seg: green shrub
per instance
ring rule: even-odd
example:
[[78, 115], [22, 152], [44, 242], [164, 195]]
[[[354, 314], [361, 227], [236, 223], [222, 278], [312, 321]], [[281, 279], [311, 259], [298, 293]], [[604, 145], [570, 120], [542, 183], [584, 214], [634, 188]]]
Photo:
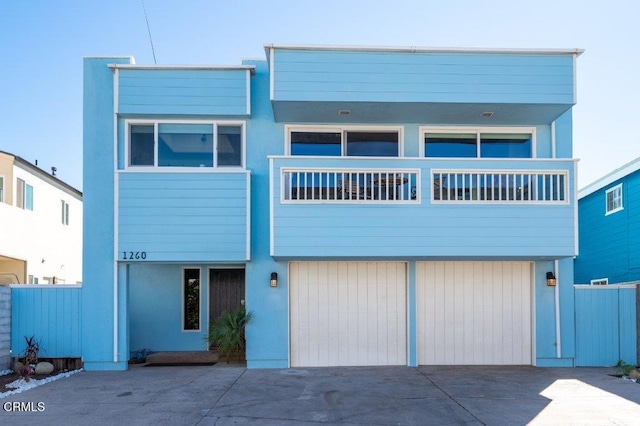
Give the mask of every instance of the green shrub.
[[227, 363], [229, 363], [233, 354], [237, 354], [238, 358], [245, 347], [245, 325], [248, 324], [252, 317], [252, 313], [246, 311], [243, 306], [233, 311], [225, 311], [210, 324], [206, 340], [209, 346], [213, 346], [217, 347], [218, 351], [226, 356]]
[[625, 376], [629, 376], [630, 372], [635, 368], [635, 366], [628, 364], [624, 361], [623, 360], [619, 360], [617, 364], [615, 366], [617, 372], [624, 375]]

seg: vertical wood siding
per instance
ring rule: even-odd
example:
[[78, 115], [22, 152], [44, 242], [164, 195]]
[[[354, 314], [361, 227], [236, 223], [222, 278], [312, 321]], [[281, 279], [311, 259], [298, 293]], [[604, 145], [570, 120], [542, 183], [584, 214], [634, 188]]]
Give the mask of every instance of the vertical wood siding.
[[527, 262], [417, 262], [417, 293], [418, 363], [422, 365], [484, 365], [531, 364], [531, 264]]
[[12, 332], [11, 345], [14, 356], [22, 356], [26, 346], [24, 337], [34, 336], [40, 343], [40, 351], [39, 356], [43, 358], [81, 358], [81, 332], [80, 328], [81, 320], [81, 288], [48, 287], [28, 286], [30, 287], [12, 287]]
[[636, 289], [613, 286], [592, 287], [588, 286], [575, 286], [575, 298], [576, 338], [576, 366], [613, 366], [621, 359], [630, 364], [635, 364], [637, 360], [636, 347], [637, 340], [636, 317]]
[[121, 173], [119, 193], [119, 256], [121, 260], [124, 252], [146, 252], [146, 261], [246, 261], [247, 227], [247, 181], [246, 172], [233, 173]]
[[276, 49], [274, 59], [275, 101], [358, 101], [395, 102], [442, 102], [525, 103], [574, 104], [573, 55], [458, 53], [428, 53], [280, 50]]
[[291, 366], [356, 366], [379, 365], [406, 365], [406, 264], [397, 262], [291, 262], [289, 274], [290, 292], [290, 314]]
[[243, 70], [132, 70], [120, 69], [119, 74], [119, 113], [124, 114], [168, 114], [247, 115], [247, 72]]

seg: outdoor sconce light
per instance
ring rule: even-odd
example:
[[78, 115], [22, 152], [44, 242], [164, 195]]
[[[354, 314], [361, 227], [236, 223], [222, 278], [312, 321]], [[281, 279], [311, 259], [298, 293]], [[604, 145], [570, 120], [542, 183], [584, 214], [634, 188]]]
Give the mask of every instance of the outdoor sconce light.
[[546, 278], [547, 286], [556, 286], [556, 278], [553, 272], [547, 272], [546, 274]]
[[278, 281], [277, 274], [276, 272], [272, 272], [271, 274], [270, 281], [270, 286], [273, 287], [277, 287]]

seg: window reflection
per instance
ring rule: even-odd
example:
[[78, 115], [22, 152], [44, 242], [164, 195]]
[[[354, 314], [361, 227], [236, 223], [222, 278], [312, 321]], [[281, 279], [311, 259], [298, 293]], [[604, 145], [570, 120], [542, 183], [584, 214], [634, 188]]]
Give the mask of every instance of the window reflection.
[[457, 134], [435, 133], [427, 133], [425, 136], [425, 157], [477, 157], [477, 138], [476, 134]]
[[130, 133], [130, 143], [129, 164], [136, 166], [154, 166], [154, 125], [132, 125]]
[[213, 126], [204, 124], [160, 124], [158, 136], [158, 166], [181, 167], [213, 167]]
[[341, 133], [337, 132], [291, 132], [291, 155], [322, 156], [341, 156]]
[[394, 157], [398, 156], [398, 132], [359, 132], [349, 131], [347, 134], [347, 156], [369, 156]]
[[481, 157], [496, 158], [531, 158], [532, 138], [530, 134], [488, 134], [482, 133], [481, 138], [480, 153]]
[[242, 151], [241, 126], [218, 126], [218, 147], [217, 162], [218, 166], [242, 166]]

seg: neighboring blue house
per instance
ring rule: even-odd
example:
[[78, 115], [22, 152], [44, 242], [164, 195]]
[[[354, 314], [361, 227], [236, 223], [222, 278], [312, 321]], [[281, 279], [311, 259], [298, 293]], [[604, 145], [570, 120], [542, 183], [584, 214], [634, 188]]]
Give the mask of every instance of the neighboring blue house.
[[640, 158], [617, 169], [587, 186], [579, 191], [579, 254], [575, 262], [575, 282], [581, 284], [619, 284], [640, 280]]
[[578, 365], [610, 365], [621, 359], [633, 365], [640, 362], [640, 349], [637, 345], [637, 285], [640, 280], [640, 192], [640, 159], [636, 159], [581, 189], [578, 194], [579, 222], [579, 255], [575, 258], [576, 308]]
[[266, 60], [252, 60], [230, 67], [137, 65], [130, 57], [86, 58], [84, 68], [84, 285], [82, 291], [82, 355], [86, 370], [126, 369], [130, 351], [147, 348], [157, 351], [205, 350], [206, 324], [222, 311], [246, 303], [254, 318], [247, 328], [247, 363], [250, 368], [366, 365], [513, 364], [573, 366], [576, 360], [573, 257], [577, 254], [576, 162], [572, 153], [572, 108], [576, 100], [575, 69], [580, 50], [379, 48], [266, 45]]

